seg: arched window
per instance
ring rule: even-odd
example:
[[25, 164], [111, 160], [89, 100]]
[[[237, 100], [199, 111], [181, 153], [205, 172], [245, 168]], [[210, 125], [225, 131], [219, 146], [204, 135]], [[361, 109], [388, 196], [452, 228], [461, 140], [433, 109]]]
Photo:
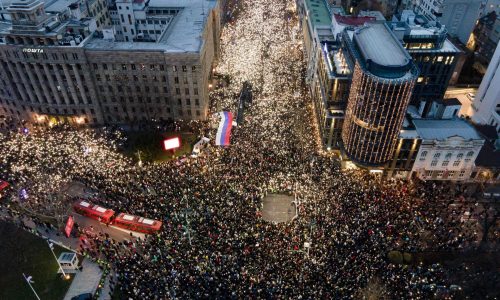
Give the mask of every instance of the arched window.
[[471, 157], [475, 154], [473, 153], [475, 152], [471, 151], [467, 153], [467, 157]]
[[457, 159], [461, 159], [463, 157], [463, 153], [459, 153], [457, 156]]
[[428, 151], [424, 151], [421, 153], [421, 157], [426, 157], [428, 153]]
[[445, 158], [448, 159], [450, 159], [452, 157], [452, 153], [450, 152], [451, 153], [447, 153]]

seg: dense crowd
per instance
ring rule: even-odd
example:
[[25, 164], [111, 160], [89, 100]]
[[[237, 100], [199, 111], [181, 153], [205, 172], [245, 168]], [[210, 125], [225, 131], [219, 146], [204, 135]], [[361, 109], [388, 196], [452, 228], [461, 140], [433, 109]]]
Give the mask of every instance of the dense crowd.
[[[122, 293], [130, 299], [201, 299], [281, 298], [292, 299], [339, 299], [356, 297], [372, 278], [379, 278], [384, 287], [380, 293], [395, 299], [428, 299], [435, 291], [430, 285], [451, 286], [446, 273], [438, 265], [405, 267], [388, 260], [388, 253], [393, 250], [417, 253], [428, 251], [455, 251], [477, 246], [477, 229], [461, 219], [466, 205], [448, 215], [451, 205], [463, 198], [460, 190], [447, 191], [443, 186], [394, 180], [384, 181], [362, 171], [341, 171], [337, 159], [318, 150], [319, 142], [310, 102], [302, 88], [303, 64], [301, 34], [292, 1], [242, 0], [237, 21], [226, 25], [223, 31], [221, 60], [217, 72], [229, 79], [213, 91], [213, 107], [235, 111], [237, 95], [244, 81], [251, 81], [255, 89], [253, 105], [245, 114], [245, 122], [234, 128], [230, 147], [209, 146], [196, 158], [138, 166], [116, 150], [123, 141], [122, 135], [108, 130], [95, 131], [62, 129], [23, 131], [0, 134], [0, 176], [27, 190], [21, 203], [30, 209], [47, 214], [60, 213], [67, 209], [69, 200], [55, 196], [63, 186], [76, 179], [100, 194], [94, 201], [106, 207], [163, 221], [162, 231], [132, 244], [118, 242], [100, 234], [91, 240], [91, 254], [109, 262], [115, 269]], [[262, 200], [268, 193], [283, 193], [297, 196], [299, 217], [290, 223], [272, 224], [261, 219]], [[196, 126], [200, 136], [208, 132], [213, 141], [215, 134], [213, 120]], [[303, 248], [306, 242], [310, 243], [310, 249]]]

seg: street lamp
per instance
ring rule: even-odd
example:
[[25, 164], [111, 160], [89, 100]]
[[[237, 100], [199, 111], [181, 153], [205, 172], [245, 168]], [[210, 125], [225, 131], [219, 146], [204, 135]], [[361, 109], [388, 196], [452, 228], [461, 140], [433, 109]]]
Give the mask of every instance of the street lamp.
[[47, 239], [47, 242], [52, 253], [63, 275], [64, 279], [69, 280], [67, 279], [71, 279], [70, 278], [69, 274], [66, 274], [63, 269], [56, 256], [53, 248], [54, 246], [52, 242], [51, 243], [49, 239]]
[[139, 167], [142, 167], [143, 161], [142, 163], [141, 154], [142, 153], [139, 149], [136, 153], [138, 159], [138, 163]]
[[28, 284], [38, 300], [40, 300], [40, 298], [36, 292], [32, 285], [32, 283], [34, 283], [33, 279], [32, 281], [32, 276], [27, 276], [23, 273], [22, 272], [23, 277]]

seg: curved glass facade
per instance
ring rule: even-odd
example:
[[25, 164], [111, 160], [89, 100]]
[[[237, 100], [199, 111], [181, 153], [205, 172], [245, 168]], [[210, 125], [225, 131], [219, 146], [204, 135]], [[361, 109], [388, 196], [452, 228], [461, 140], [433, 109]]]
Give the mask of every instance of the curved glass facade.
[[393, 152], [418, 73], [415, 68], [411, 68], [404, 76], [396, 79], [377, 77], [370, 73], [356, 61], [342, 134], [342, 138], [345, 152], [354, 162], [362, 165], [373, 166], [382, 165], [390, 160]]

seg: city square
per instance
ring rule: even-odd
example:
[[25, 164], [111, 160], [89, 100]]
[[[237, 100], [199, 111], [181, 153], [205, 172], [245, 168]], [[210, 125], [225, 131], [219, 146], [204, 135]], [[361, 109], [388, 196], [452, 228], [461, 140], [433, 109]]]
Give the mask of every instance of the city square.
[[[351, 97], [345, 107], [344, 132], [327, 137], [321, 108], [306, 81], [309, 71], [302, 20], [295, 1], [235, 0], [226, 2], [217, 63], [211, 71], [215, 80], [206, 83], [208, 100], [191, 112], [174, 115], [174, 120], [153, 117], [123, 125], [114, 122], [100, 126], [100, 120], [125, 120], [130, 110], [120, 117], [103, 112], [89, 128], [53, 119], [45, 112], [39, 122], [18, 122], [13, 118], [0, 132], [0, 179], [9, 185], [0, 192], [0, 218], [45, 239], [49, 239], [86, 259], [85, 270], [93, 264], [99, 273], [95, 287], [89, 291], [95, 299], [495, 299], [499, 296], [499, 201], [485, 197], [496, 184], [486, 181], [447, 181], [439, 170], [405, 169], [394, 161], [391, 174], [415, 173], [411, 176], [387, 176], [379, 166], [403, 155], [401, 149], [406, 140], [417, 145], [415, 136], [398, 138], [405, 132], [405, 110], [390, 114], [377, 124], [382, 131], [351, 114], [367, 103]], [[411, 89], [418, 81], [418, 72], [410, 57], [385, 25], [367, 26], [368, 38], [360, 35], [359, 44], [371, 44], [373, 36], [383, 38], [377, 47], [392, 47], [399, 57], [369, 53], [376, 60], [398, 60], [403, 85], [395, 87], [388, 81], [369, 83], [400, 94], [388, 105], [365, 108], [384, 115], [386, 106], [395, 111], [411, 102]], [[430, 139], [425, 120], [414, 120], [421, 150], [413, 149], [405, 161], [422, 162], [430, 148], [423, 140]], [[117, 226], [119, 213], [162, 225], [153, 232]], [[111, 221], [87, 216], [76, 208], [76, 203], [115, 213]], [[173, 137], [193, 147], [176, 152], [155, 140]], [[131, 141], [145, 132], [159, 134], [139, 148]], [[25, 289], [43, 290], [35, 277], [33, 284], [18, 276]], [[473, 164], [480, 151], [464, 149], [466, 163]], [[457, 169], [453, 176], [472, 176], [473, 170]], [[251, 99], [243, 97], [242, 87], [251, 83]], [[335, 151], [334, 135], [346, 142], [344, 147]], [[76, 226], [63, 235], [69, 216]], [[166, 152], [162, 156], [140, 154], [155, 146], [151, 153]], [[370, 68], [357, 64], [354, 74]], [[206, 110], [207, 118], [197, 118], [197, 112]], [[351, 90], [362, 89], [353, 78]], [[375, 138], [367, 131], [382, 132]], [[472, 132], [470, 140], [480, 139]], [[339, 64], [336, 52], [333, 65]]]

